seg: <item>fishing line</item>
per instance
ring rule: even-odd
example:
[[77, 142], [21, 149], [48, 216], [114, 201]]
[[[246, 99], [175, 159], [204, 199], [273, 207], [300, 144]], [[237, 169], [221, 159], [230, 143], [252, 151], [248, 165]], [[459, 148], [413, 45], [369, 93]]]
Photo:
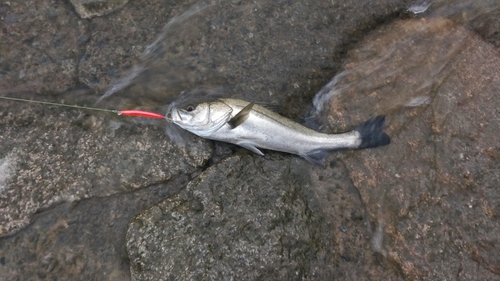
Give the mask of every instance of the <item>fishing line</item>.
[[49, 102], [25, 99], [8, 97], [0, 96], [0, 99], [2, 99], [14, 101], [27, 102], [47, 105], [56, 106], [66, 107], [80, 109], [97, 111], [114, 113], [118, 115], [131, 116], [137, 117], [154, 118], [161, 119], [166, 118], [162, 115], [157, 113], [147, 111], [137, 110], [114, 110], [92, 107], [82, 106], [66, 104]]

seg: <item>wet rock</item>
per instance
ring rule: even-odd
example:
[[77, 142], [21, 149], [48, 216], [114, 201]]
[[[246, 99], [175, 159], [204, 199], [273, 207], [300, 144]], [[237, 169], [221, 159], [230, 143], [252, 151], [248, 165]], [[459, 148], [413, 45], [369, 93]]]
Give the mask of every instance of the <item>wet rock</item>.
[[0, 35], [0, 94], [5, 94], [6, 91], [63, 91], [75, 86], [77, 71], [75, 67], [83, 51], [78, 46], [78, 34], [86, 32], [87, 24], [74, 18], [74, 13], [67, 8], [63, 2], [41, 0], [39, 1], [7, 1], [1, 4], [0, 9], [6, 14], [3, 20], [2, 29], [2, 35]]
[[[131, 262], [132, 280], [182, 279], [193, 280], [201, 279], [208, 280], [235, 279], [250, 280], [312, 280], [343, 279], [354, 276], [365, 276], [399, 278], [397, 273], [384, 267], [371, 255], [366, 255], [362, 252], [370, 247], [368, 233], [363, 223], [363, 208], [357, 192], [349, 181], [345, 167], [339, 162], [326, 169], [316, 167], [296, 157], [271, 153], [270, 157], [240, 155], [232, 156], [211, 167], [190, 183], [187, 188], [177, 195], [145, 211], [132, 220], [127, 235], [127, 249]], [[338, 174], [338, 179], [331, 178], [331, 174]]]
[[207, 161], [211, 154], [211, 148], [208, 142], [195, 138], [189, 140], [192, 145], [184, 147], [172, 143], [164, 134], [165, 121], [154, 126], [145, 124], [123, 124], [118, 128], [113, 129], [109, 127], [111, 114], [103, 115], [82, 116], [78, 110], [58, 109], [18, 103], [2, 102], [0, 106], [3, 115], [0, 121], [2, 132], [0, 136], [0, 167], [4, 172], [0, 178], [0, 237], [25, 226], [29, 223], [34, 213], [59, 202], [79, 200], [85, 198], [107, 196], [118, 193], [132, 191], [151, 184], [165, 181], [181, 173], [190, 173]]
[[460, 25], [466, 25], [475, 31], [487, 41], [491, 43], [496, 47], [500, 47], [500, 33], [498, 33], [500, 26], [500, 11], [498, 8], [498, 4], [493, 1], [473, 1], [451, 0], [441, 1], [443, 0], [438, 0], [434, 1], [414, 1], [413, 9], [422, 11], [424, 16], [437, 18], [441, 17], [449, 19]]
[[94, 18], [88, 27], [88, 38], [84, 47], [84, 53], [79, 61], [78, 74], [78, 78], [80, 82], [95, 90], [104, 91], [115, 81], [121, 76], [125, 75], [127, 70], [136, 67], [140, 60], [146, 47], [150, 44], [155, 41], [161, 31], [162, 27], [168, 22], [173, 6], [165, 4], [165, 1], [143, 1], [139, 0], [117, 13], [110, 14], [105, 17]]
[[[109, 108], [146, 101], [164, 105], [166, 98], [199, 86], [227, 87], [240, 97], [281, 104], [287, 117], [302, 116], [313, 95], [341, 68], [360, 73], [343, 85], [351, 88], [346, 99], [330, 103], [341, 115], [330, 110], [329, 131], [351, 128], [375, 113], [387, 113], [393, 142], [389, 148], [340, 154], [344, 156], [361, 155], [346, 162], [363, 198], [361, 202], [342, 163], [322, 170], [307, 170], [309, 166], [288, 165], [283, 158], [259, 158], [255, 161], [241, 160], [258, 175], [261, 167], [287, 175], [282, 166], [295, 170], [288, 187], [274, 177], [264, 178], [283, 190], [298, 190], [299, 195], [286, 206], [291, 214], [298, 214], [296, 230], [289, 222], [279, 222], [284, 231], [270, 230], [271, 235], [284, 237], [291, 255], [276, 253], [276, 246], [265, 248], [257, 237], [267, 237], [267, 229], [240, 232], [250, 237], [236, 236], [241, 250], [256, 249], [259, 257], [268, 252], [270, 264], [277, 265], [277, 258], [284, 259], [283, 270], [275, 274], [252, 271], [254, 275], [294, 279], [293, 270], [301, 266], [298, 276], [311, 279], [401, 279], [400, 272], [408, 279], [443, 279], [451, 276], [492, 279], [498, 263], [494, 256], [498, 243], [492, 235], [498, 212], [495, 189], [486, 187], [498, 185], [498, 148], [490, 138], [496, 130], [490, 117], [496, 102], [491, 93], [496, 85], [496, 55], [486, 43], [450, 23], [435, 21], [432, 28], [411, 24], [390, 30], [393, 25], [367, 38], [365, 42], [380, 43], [378, 47], [361, 51], [358, 59], [372, 66], [368, 72], [357, 64], [341, 64], [347, 51], [369, 31], [398, 17], [410, 1], [313, 1], [252, 1], [224, 1], [205, 10], [167, 32], [162, 31], [166, 23], [185, 12], [195, 1], [133, 1], [114, 13], [88, 21], [79, 19], [66, 2], [40, 1], [5, 1], [0, 4], [2, 31], [0, 35], [0, 94], [27, 92], [29, 98], [51, 100], [53, 91], [62, 93], [56, 101], [76, 100], [78, 104], [93, 104], [95, 96], [78, 99], [70, 89], [82, 86], [101, 91], [138, 65], [146, 70], [114, 96]], [[0, 240], [0, 274], [17, 273], [1, 279], [59, 278], [70, 280], [127, 279], [129, 263], [125, 253], [124, 227], [132, 216], [157, 201], [126, 200], [121, 197], [140, 193], [152, 183], [170, 180], [180, 174], [196, 172], [210, 151], [210, 145], [198, 139], [187, 139], [194, 147], [177, 147], [165, 139], [161, 125], [129, 124], [107, 116], [81, 117], [78, 112], [2, 103], [0, 130], [0, 202], [2, 231], [11, 232], [31, 221], [34, 225]], [[158, 251], [144, 255], [135, 253], [134, 246], [142, 244], [149, 230], [139, 227], [129, 245], [135, 276], [155, 276], [149, 264], [158, 265], [159, 260], [147, 260], [151, 256], [165, 257]], [[485, 19], [475, 13], [473, 27], [494, 44], [497, 40], [497, 17]], [[166, 225], [163, 204], [142, 216]], [[272, 201], [258, 197], [263, 206], [248, 209], [251, 215], [273, 209]], [[247, 252], [229, 252], [235, 257], [261, 265]], [[200, 246], [206, 237], [219, 237], [207, 231], [193, 236]], [[187, 209], [185, 217], [194, 218], [201, 212], [196, 204]], [[455, 88], [443, 82], [466, 83], [478, 88]], [[227, 269], [232, 262], [223, 256], [217, 268]], [[73, 210], [65, 200], [80, 202]], [[212, 175], [209, 183], [225, 181]], [[310, 214], [312, 221], [306, 223], [303, 213]], [[120, 201], [137, 208], [121, 208]], [[223, 238], [224, 245], [231, 245], [232, 238]], [[214, 265], [216, 261], [199, 259], [205, 264]], [[195, 182], [191, 186], [208, 186], [212, 184]], [[307, 201], [304, 213], [296, 209]], [[443, 95], [441, 85], [447, 85], [449, 91]], [[476, 115], [459, 115], [464, 109]], [[381, 71], [382, 66], [394, 67], [388, 71]], [[124, 215], [119, 220], [114, 208]], [[145, 55], [153, 43], [152, 55]], [[467, 63], [454, 59], [460, 55]], [[415, 47], [420, 44], [427, 46], [422, 50]], [[241, 171], [248, 167], [233, 165]], [[226, 229], [224, 235], [236, 233]], [[222, 247], [213, 253], [224, 253]], [[471, 51], [476, 57], [466, 57]]]
[[128, 3], [128, 0], [70, 0], [79, 16], [84, 19], [96, 17], [105, 15], [115, 11], [121, 8]]
[[[190, 11], [189, 6], [183, 9], [177, 8], [168, 13], [171, 17], [163, 30], [156, 33], [157, 40], [142, 46], [144, 52], [140, 63], [126, 72], [120, 72], [122, 79], [115, 82], [112, 88], [118, 99], [128, 96], [159, 100], [177, 96], [179, 92], [199, 87], [208, 88], [225, 87], [235, 97], [283, 105], [287, 110], [287, 116], [295, 117], [302, 116], [304, 112], [304, 104], [309, 104], [313, 94], [331, 78], [340, 66], [340, 61], [347, 43], [361, 37], [364, 29], [370, 29], [380, 19], [390, 19], [398, 16], [397, 11], [405, 9], [404, 1], [373, 1], [362, 4], [356, 1], [349, 1], [341, 4], [329, 1], [315, 1], [314, 5], [301, 1], [284, 1], [280, 2], [258, 1], [233, 5], [226, 1]], [[97, 81], [92, 87], [101, 88], [107, 84]], [[103, 20], [101, 28], [108, 29], [110, 25]], [[344, 16], [348, 14], [356, 14], [356, 17]], [[284, 83], [290, 87], [282, 87]]]
[[499, 183], [500, 163], [498, 156], [500, 151], [498, 118], [500, 77], [495, 69], [500, 68], [500, 57], [494, 47], [468, 30], [443, 19], [402, 21], [386, 26], [372, 33], [356, 48], [350, 52], [344, 72], [319, 96], [334, 98], [325, 105], [330, 125], [347, 127], [372, 115], [387, 114], [392, 143], [387, 147], [360, 152], [345, 161], [366, 205], [373, 233], [372, 242], [375, 250], [397, 265], [408, 280], [435, 280], [448, 278], [494, 280], [500, 276], [498, 255], [500, 242], [497, 230], [500, 226], [498, 218], [500, 192], [497, 187]]
[[188, 183], [189, 175], [175, 177], [166, 183], [152, 185], [131, 193], [123, 193], [105, 197], [95, 197], [74, 202], [67, 202], [34, 215], [32, 224], [20, 232], [0, 240], [0, 280], [33, 280], [37, 277], [49, 280], [105, 280], [121, 281], [130, 280], [130, 270], [125, 245], [125, 236], [130, 219], [139, 212], [179, 192]]

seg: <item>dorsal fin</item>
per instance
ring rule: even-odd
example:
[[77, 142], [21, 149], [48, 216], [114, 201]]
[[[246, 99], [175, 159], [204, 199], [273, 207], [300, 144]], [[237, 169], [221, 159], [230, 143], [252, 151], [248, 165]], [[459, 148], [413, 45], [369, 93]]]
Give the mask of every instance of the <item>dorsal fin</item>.
[[254, 105], [253, 101], [246, 106], [232, 118], [228, 121], [228, 123], [231, 127], [233, 129], [245, 122], [248, 119], [250, 111], [251, 111]]
[[263, 102], [256, 102], [254, 103], [260, 106], [265, 108], [274, 112], [278, 112], [280, 108], [280, 106], [276, 104], [269, 103]]

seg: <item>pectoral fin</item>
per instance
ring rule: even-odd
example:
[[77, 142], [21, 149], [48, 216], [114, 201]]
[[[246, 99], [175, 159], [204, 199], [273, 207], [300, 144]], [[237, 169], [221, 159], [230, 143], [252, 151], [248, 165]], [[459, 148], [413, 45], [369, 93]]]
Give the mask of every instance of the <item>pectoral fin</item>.
[[251, 151], [261, 156], [265, 155], [256, 147], [252, 144], [247, 142], [241, 142], [236, 144]]
[[231, 127], [233, 129], [245, 122], [248, 119], [250, 111], [251, 111], [253, 106], [254, 106], [254, 102], [250, 103], [246, 106], [232, 118], [228, 121], [228, 123]]

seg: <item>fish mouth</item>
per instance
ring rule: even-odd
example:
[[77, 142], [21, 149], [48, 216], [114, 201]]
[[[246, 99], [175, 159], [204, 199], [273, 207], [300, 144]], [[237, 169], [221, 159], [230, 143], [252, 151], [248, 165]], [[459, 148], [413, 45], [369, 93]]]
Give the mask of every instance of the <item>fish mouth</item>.
[[182, 117], [178, 110], [176, 108], [172, 108], [171, 111], [166, 114], [165, 118], [168, 122], [173, 123], [175, 123], [177, 121], [182, 121]]
[[173, 123], [172, 116], [172, 115], [169, 111], [165, 116], [166, 121], [170, 123]]

